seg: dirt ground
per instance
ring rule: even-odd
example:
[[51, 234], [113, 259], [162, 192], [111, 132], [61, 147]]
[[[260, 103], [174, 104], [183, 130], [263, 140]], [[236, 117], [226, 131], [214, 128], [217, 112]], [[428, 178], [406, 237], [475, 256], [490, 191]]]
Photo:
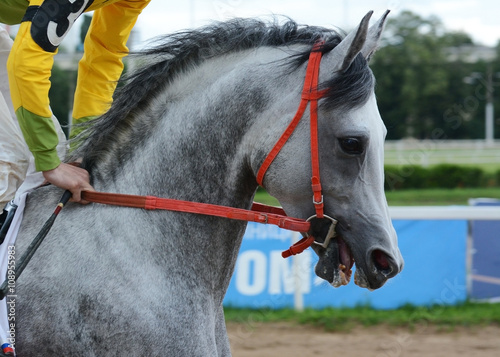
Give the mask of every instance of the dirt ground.
[[451, 331], [444, 331], [433, 326], [418, 326], [412, 331], [406, 328], [374, 327], [367, 328], [361, 327], [353, 329], [349, 332], [327, 332], [322, 329], [309, 326], [297, 325], [286, 323], [258, 323], [250, 324], [228, 323], [227, 327], [233, 355], [235, 357], [261, 357], [274, 356], [299, 357], [320, 356], [365, 357], [395, 357], [400, 356], [451, 357], [455, 356], [482, 357], [500, 357], [500, 326], [493, 326], [462, 328], [455, 328]]

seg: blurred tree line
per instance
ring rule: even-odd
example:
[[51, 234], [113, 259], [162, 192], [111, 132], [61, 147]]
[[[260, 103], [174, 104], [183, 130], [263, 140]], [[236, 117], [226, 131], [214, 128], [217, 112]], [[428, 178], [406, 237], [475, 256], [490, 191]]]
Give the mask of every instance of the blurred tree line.
[[[389, 18], [380, 48], [370, 64], [377, 80], [376, 93], [381, 114], [388, 129], [387, 139], [398, 139], [409, 137], [420, 139], [484, 139], [485, 125], [484, 121], [486, 98], [486, 87], [484, 78], [489, 65], [493, 74], [500, 72], [500, 43], [497, 47], [497, 57], [491, 64], [481, 59], [471, 64], [461, 58], [451, 61], [447, 49], [474, 44], [468, 33], [447, 31], [439, 18], [433, 16], [425, 18], [411, 12], [403, 12], [400, 14]], [[69, 71], [62, 71], [55, 65], [51, 78], [53, 85], [50, 93], [51, 105], [56, 116], [62, 121], [69, 117], [76, 80], [76, 73]], [[500, 78], [493, 76], [493, 85], [497, 90], [494, 95], [495, 119], [500, 117]], [[82, 44], [91, 19], [87, 17], [81, 28], [81, 36]], [[500, 139], [500, 121], [496, 119], [495, 124], [496, 137]], [[483, 73], [483, 79], [470, 80], [473, 73]], [[82, 50], [82, 45], [78, 45], [78, 50]]]
[[[387, 139], [398, 139], [409, 137], [420, 139], [483, 139], [485, 135], [486, 74], [489, 65], [493, 73], [500, 72], [500, 46], [497, 46], [496, 59], [490, 63], [480, 60], [471, 64], [463, 59], [450, 60], [449, 49], [474, 44], [467, 33], [447, 31], [440, 20], [433, 16], [425, 18], [410, 12], [402, 12], [401, 14], [388, 20], [381, 47], [374, 57], [370, 65], [377, 79], [376, 93], [380, 111], [388, 130]], [[500, 87], [494, 95], [495, 118], [500, 117]], [[496, 138], [500, 137], [500, 123], [496, 120], [495, 130]], [[492, 81], [495, 89], [500, 83], [500, 79], [494, 76]], [[477, 78], [470, 78], [474, 72]], [[476, 74], [481, 72], [483, 79]]]

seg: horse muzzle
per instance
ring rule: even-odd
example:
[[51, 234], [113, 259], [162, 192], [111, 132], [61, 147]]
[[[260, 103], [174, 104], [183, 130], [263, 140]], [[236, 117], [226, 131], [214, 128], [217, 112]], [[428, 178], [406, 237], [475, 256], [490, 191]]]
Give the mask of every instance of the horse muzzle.
[[[365, 240], [358, 242], [353, 241], [346, 238], [349, 234], [342, 231], [341, 227], [335, 228], [337, 221], [327, 216], [322, 219], [314, 218], [310, 219], [311, 223], [311, 233], [316, 239], [312, 247], [318, 255], [319, 259], [315, 269], [316, 275], [325, 280], [335, 287], [339, 287], [343, 285], [347, 285], [350, 281], [354, 264], [356, 265], [354, 277], [354, 281], [356, 285], [371, 290], [377, 289], [384, 285], [387, 280], [395, 276], [402, 270], [403, 264], [403, 260], [396, 246], [397, 253], [389, 253], [389, 249], [385, 249], [380, 246], [375, 245], [368, 247]], [[335, 233], [332, 235], [332, 226]]]
[[356, 285], [372, 290], [378, 289], [384, 285], [387, 280], [397, 275], [402, 269], [404, 264], [401, 255], [398, 250], [397, 254], [391, 254], [386, 252], [382, 249], [376, 248], [368, 249], [366, 256], [367, 256], [365, 262], [357, 263], [354, 281]]

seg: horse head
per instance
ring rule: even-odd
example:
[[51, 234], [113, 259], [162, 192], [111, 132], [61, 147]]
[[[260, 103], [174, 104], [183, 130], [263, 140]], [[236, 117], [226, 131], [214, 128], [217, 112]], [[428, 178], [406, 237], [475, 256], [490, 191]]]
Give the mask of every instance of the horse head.
[[[332, 217], [337, 221], [335, 238], [331, 239], [328, 244], [322, 244], [332, 224], [331, 219], [314, 217], [311, 182], [311, 154], [306, 148], [310, 147], [310, 135], [306, 124], [301, 123], [280, 152], [264, 177], [263, 184], [270, 194], [276, 197], [289, 215], [304, 218], [311, 217], [311, 234], [317, 240], [312, 246], [320, 258], [315, 270], [317, 275], [337, 287], [349, 283], [352, 265], [356, 264], [355, 283], [362, 287], [376, 290], [403, 268], [403, 260], [397, 244], [397, 236], [392, 225], [384, 192], [384, 139], [387, 132], [378, 110], [374, 92], [374, 78], [367, 64], [378, 44], [388, 12], [370, 28], [369, 23], [372, 11], [363, 18], [358, 28], [328, 50], [328, 39], [323, 46], [323, 56], [320, 66], [318, 87], [327, 93], [318, 103], [318, 130], [319, 164], [325, 215]], [[304, 114], [305, 121], [310, 120], [308, 110]]]

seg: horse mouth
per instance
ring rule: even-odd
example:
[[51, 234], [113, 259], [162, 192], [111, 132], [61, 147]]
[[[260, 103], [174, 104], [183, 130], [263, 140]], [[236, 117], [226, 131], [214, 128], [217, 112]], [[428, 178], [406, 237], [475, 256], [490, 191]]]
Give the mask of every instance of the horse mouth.
[[349, 284], [352, 274], [352, 268], [354, 265], [355, 261], [349, 247], [343, 238], [338, 236], [325, 248], [316, 248], [319, 250], [318, 254], [320, 258], [315, 269], [316, 274], [321, 278], [328, 281], [332, 286], [337, 287]]
[[[315, 272], [317, 276], [327, 281], [334, 287], [338, 287], [349, 284], [352, 276], [352, 268], [356, 263], [356, 270], [354, 276], [354, 282], [357, 286], [371, 290], [377, 289], [384, 285], [387, 280], [393, 277], [401, 271], [402, 267], [402, 260], [399, 261], [385, 249], [379, 246], [369, 247], [367, 254], [358, 254], [356, 260], [352, 247], [342, 234], [342, 230], [337, 229], [335, 235], [329, 235], [331, 225], [331, 221], [326, 219], [318, 219], [311, 220], [311, 229], [310, 234], [315, 238], [315, 242], [312, 246], [319, 258], [315, 268]], [[363, 256], [367, 256], [365, 261]], [[328, 237], [332, 237], [329, 241]]]
[[[326, 236], [330, 225], [330, 221], [325, 221], [321, 219], [315, 219], [311, 222], [312, 226], [312, 234], [316, 239], [316, 244], [313, 244], [313, 248], [319, 256], [319, 260], [315, 270], [316, 275], [325, 280], [335, 287], [346, 285], [350, 282], [352, 274], [352, 268], [355, 262], [351, 249], [342, 236], [337, 234], [329, 243], [326, 247], [321, 246]], [[355, 277], [355, 282], [359, 281]]]
[[340, 279], [340, 285], [337, 286], [347, 285], [350, 281], [352, 274], [352, 268], [355, 262], [353, 256], [349, 247], [341, 236], [337, 236], [337, 240], [339, 259], [339, 263], [338, 268]]

